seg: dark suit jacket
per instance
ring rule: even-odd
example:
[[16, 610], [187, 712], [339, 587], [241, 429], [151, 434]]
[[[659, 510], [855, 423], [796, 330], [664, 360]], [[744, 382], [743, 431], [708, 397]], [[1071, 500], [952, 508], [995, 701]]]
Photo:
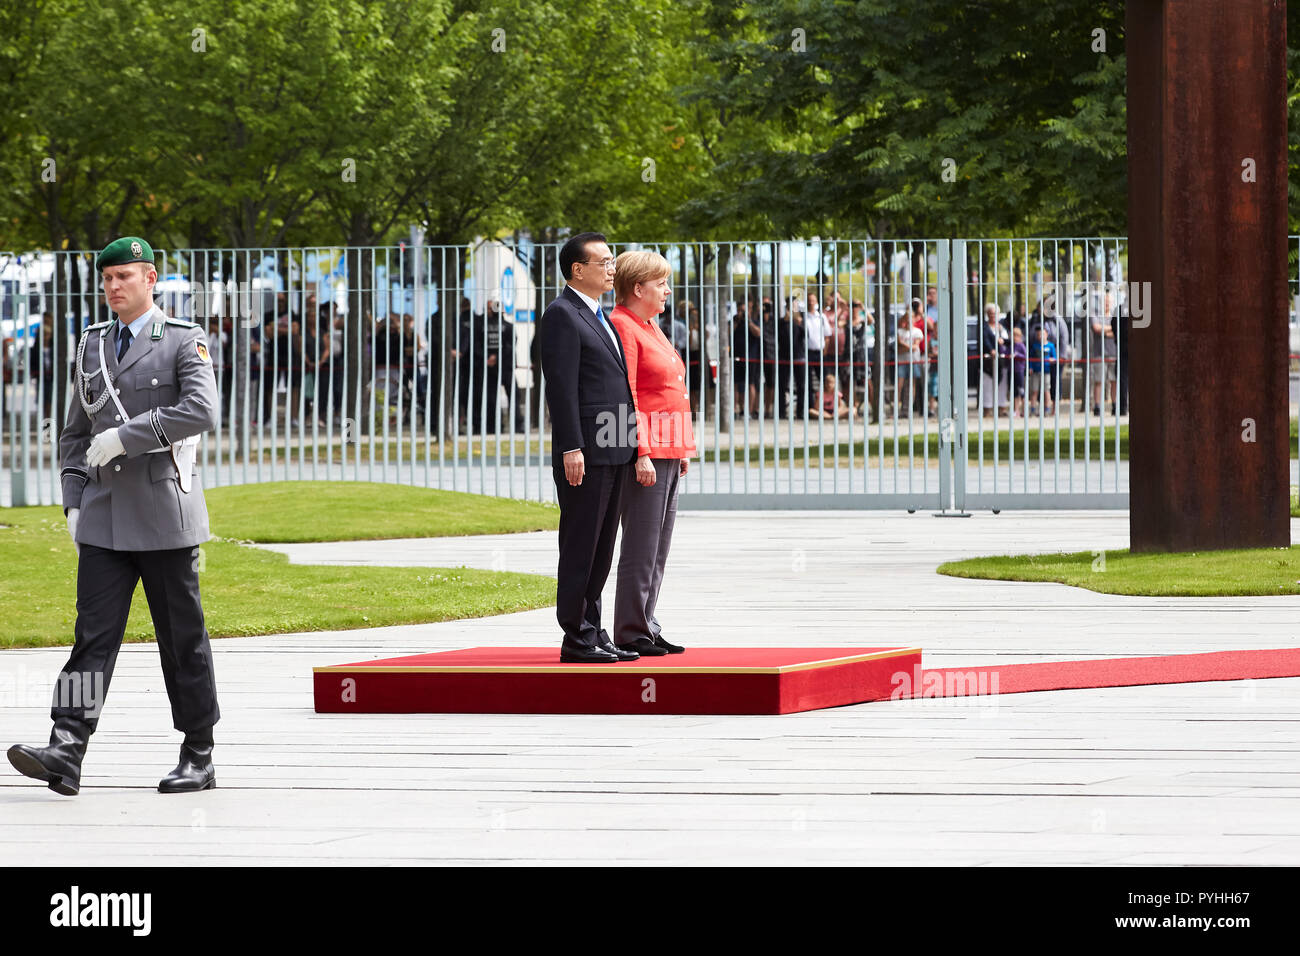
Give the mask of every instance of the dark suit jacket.
[[554, 466], [562, 466], [564, 452], [581, 448], [586, 465], [623, 465], [635, 459], [637, 446], [635, 411], [622, 351], [580, 297], [567, 286], [543, 313], [539, 332], [541, 365], [545, 378], [545, 393], [552, 421], [552, 460]]

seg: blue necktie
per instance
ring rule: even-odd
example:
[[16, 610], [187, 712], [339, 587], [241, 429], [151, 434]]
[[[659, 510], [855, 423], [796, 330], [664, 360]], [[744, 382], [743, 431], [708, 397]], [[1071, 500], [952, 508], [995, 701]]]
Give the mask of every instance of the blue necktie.
[[621, 350], [617, 336], [606, 318], [600, 305], [598, 303], [596, 311], [597, 318], [606, 329], [614, 342], [615, 346]]
[[128, 349], [132, 341], [132, 334], [129, 327], [123, 326], [119, 335], [118, 341], [117, 358], [120, 363], [123, 356]]

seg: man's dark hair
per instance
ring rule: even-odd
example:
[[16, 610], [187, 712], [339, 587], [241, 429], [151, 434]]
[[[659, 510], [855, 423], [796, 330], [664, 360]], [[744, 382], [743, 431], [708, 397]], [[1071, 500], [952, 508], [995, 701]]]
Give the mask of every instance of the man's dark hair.
[[584, 232], [571, 237], [561, 249], [559, 256], [559, 264], [562, 275], [565, 280], [571, 279], [571, 268], [574, 263], [586, 259], [586, 247], [589, 243], [602, 242], [607, 242], [606, 236], [593, 232]]

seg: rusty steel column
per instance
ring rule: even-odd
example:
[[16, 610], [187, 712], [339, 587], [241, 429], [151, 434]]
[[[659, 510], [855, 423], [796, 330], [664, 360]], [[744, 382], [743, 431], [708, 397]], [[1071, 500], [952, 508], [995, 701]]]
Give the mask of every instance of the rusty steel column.
[[1146, 317], [1135, 320], [1130, 336], [1130, 533], [1133, 552], [1289, 546], [1289, 506], [1286, 0], [1127, 0], [1129, 282], [1150, 284]]

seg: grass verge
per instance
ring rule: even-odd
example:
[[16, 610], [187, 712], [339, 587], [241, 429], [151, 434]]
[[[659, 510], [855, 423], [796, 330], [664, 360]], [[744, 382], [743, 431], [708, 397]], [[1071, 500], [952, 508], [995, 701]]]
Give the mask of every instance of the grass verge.
[[1165, 554], [1132, 554], [1128, 550], [986, 557], [943, 563], [937, 572], [954, 577], [1061, 583], [1102, 593], [1154, 596], [1232, 596], [1300, 594], [1300, 545], [1291, 548], [1230, 550]]
[[389, 484], [360, 482], [288, 481], [221, 487], [204, 491], [213, 532], [229, 539], [275, 543], [514, 533], [558, 529], [559, 511], [556, 505]]
[[[274, 541], [330, 540], [517, 531], [554, 527], [559, 513], [552, 507], [388, 485], [333, 486], [323, 482], [270, 484], [211, 490], [213, 531], [226, 536], [204, 543], [197, 556], [207, 627], [212, 637], [345, 629], [472, 618], [550, 606], [554, 601], [554, 579], [545, 576], [466, 569], [291, 565], [285, 556], [230, 540], [255, 536]], [[0, 648], [71, 645], [75, 615], [77, 560], [60, 507], [6, 508], [0, 528]], [[155, 635], [141, 587], [137, 589], [124, 640], [151, 641]]]
[[[1018, 462], [1028, 457], [1033, 462], [1041, 457], [1048, 462], [1058, 459], [1127, 460], [1129, 446], [1128, 425], [1119, 426], [1117, 443], [1113, 424], [1104, 430], [1100, 427], [1055, 430], [1034, 428], [995, 432], [990, 428], [981, 434], [972, 426], [967, 437], [968, 460], [979, 461], [982, 451], [984, 463], [1011, 461], [1014, 441], [1014, 460]], [[835, 443], [832, 423], [822, 422], [821, 446], [816, 423], [809, 424], [807, 454], [809, 460], [831, 459], [838, 453], [842, 461], [852, 456], [860, 459], [866, 453], [874, 461], [926, 456], [938, 461], [940, 441], [939, 425], [931, 419], [928, 436], [920, 419], [914, 422], [912, 436], [907, 433], [907, 422], [902, 420], [896, 437], [892, 432], [892, 423], [887, 422], [885, 437], [860, 441]], [[776, 461], [778, 450], [771, 446], [756, 445], [735, 451], [735, 461]], [[779, 448], [780, 460], [802, 461], [805, 457], [804, 438], [797, 424], [791, 440], [794, 448]], [[703, 453], [703, 461], [732, 461], [732, 451], [706, 448]], [[840, 422], [840, 433], [847, 429], [846, 423]]]

